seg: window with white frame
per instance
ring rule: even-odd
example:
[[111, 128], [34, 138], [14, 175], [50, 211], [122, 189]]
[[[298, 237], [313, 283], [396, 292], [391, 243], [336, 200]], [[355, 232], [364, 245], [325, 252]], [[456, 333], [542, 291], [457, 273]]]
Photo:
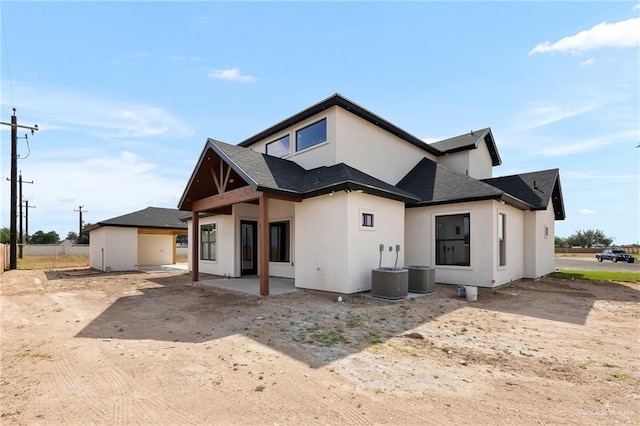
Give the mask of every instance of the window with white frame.
[[266, 144], [266, 154], [277, 157], [284, 157], [290, 155], [290, 136], [286, 135], [272, 142]]
[[327, 140], [327, 119], [323, 119], [296, 131], [296, 151], [300, 151], [321, 143]]
[[436, 216], [435, 220], [436, 234], [436, 265], [445, 265], [470, 266], [470, 213], [462, 214]]
[[506, 215], [503, 213], [498, 213], [498, 224], [497, 228], [498, 236], [499, 265], [500, 266], [506, 266]]
[[270, 262], [289, 262], [290, 258], [290, 237], [289, 239], [290, 231], [290, 221], [282, 221], [280, 222], [274, 222], [270, 223]]
[[217, 239], [216, 225], [214, 222], [213, 224], [200, 225], [200, 259], [203, 260], [216, 261], [217, 245], [216, 243]]

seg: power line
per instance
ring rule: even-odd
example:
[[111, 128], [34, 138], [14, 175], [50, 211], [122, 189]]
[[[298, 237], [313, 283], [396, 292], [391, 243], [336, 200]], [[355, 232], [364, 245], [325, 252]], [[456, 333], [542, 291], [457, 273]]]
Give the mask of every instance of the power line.
[[85, 207], [81, 205], [80, 205], [77, 210], [74, 209], [74, 211], [80, 212], [79, 213], [79, 226], [78, 239], [78, 243], [80, 243], [82, 238], [82, 232], [83, 224], [82, 213], [87, 212], [86, 210], [81, 210]]
[[32, 134], [39, 129], [37, 125], [31, 126], [17, 125], [16, 108], [13, 108], [13, 113], [10, 123], [4, 122], [0, 122], [1, 125], [11, 125], [11, 188], [10, 195], [11, 199], [10, 204], [10, 263], [9, 270], [17, 269], [17, 234], [16, 230], [17, 226], [17, 161], [17, 128], [23, 128], [31, 130]]

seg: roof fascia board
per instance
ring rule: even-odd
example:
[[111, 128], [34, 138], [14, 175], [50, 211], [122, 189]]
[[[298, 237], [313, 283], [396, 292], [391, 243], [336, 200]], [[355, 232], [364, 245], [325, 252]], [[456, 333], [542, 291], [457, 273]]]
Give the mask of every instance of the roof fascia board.
[[343, 181], [337, 183], [314, 189], [303, 194], [303, 198], [310, 198], [335, 192], [344, 190], [349, 192], [352, 191], [362, 191], [369, 194], [379, 196], [383, 198], [391, 199], [408, 203], [414, 203], [420, 200], [416, 197], [412, 197], [412, 198], [373, 187], [356, 183], [352, 181]]

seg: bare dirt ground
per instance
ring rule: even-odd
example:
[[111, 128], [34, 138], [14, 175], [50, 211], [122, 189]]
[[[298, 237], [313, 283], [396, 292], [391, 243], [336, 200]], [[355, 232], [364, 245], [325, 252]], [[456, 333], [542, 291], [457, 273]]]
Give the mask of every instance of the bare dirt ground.
[[346, 297], [341, 304], [334, 295], [303, 291], [282, 296], [262, 298], [193, 284], [184, 273], [67, 275], [63, 272], [11, 271], [2, 275], [0, 421], [3, 425], [26, 424], [419, 424], [640, 424], [639, 318], [640, 284], [599, 283], [551, 279], [517, 283], [494, 292], [480, 288], [477, 303], [458, 298], [454, 286], [439, 286], [435, 295], [396, 304], [358, 297]]

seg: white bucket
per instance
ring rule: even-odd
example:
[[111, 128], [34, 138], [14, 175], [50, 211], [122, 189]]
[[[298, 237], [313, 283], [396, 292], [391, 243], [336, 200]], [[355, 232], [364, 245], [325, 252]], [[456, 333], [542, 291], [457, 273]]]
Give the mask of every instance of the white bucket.
[[465, 286], [466, 298], [467, 301], [476, 301], [477, 299], [477, 287], [475, 286]]

